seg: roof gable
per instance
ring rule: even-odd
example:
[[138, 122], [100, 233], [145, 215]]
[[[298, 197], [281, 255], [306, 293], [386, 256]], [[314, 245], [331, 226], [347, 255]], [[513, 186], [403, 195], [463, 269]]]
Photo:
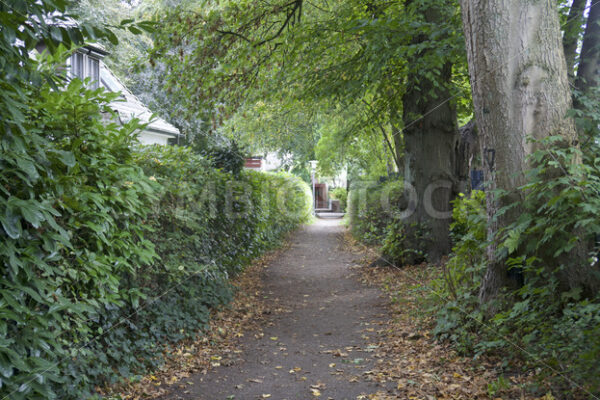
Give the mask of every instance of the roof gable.
[[142, 123], [147, 124], [145, 130], [167, 135], [175, 138], [181, 134], [178, 129], [163, 119], [154, 114], [113, 74], [104, 62], [100, 61], [100, 82], [103, 87], [112, 92], [121, 92], [120, 99], [109, 104], [119, 115], [122, 120], [126, 122], [134, 118], [138, 118]]

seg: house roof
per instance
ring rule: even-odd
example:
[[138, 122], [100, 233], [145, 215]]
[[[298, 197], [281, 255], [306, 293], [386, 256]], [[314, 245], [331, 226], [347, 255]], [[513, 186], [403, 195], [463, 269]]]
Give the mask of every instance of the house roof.
[[134, 118], [138, 118], [142, 123], [147, 124], [145, 130], [162, 134], [174, 137], [181, 135], [178, 129], [163, 119], [152, 113], [108, 68], [101, 60], [100, 63], [100, 75], [101, 85], [112, 92], [120, 92], [121, 96], [119, 100], [115, 101], [110, 104], [113, 109], [117, 111], [121, 119], [125, 122], [127, 122]]
[[78, 51], [82, 53], [95, 56], [99, 58], [103, 58], [105, 56], [109, 54], [105, 47], [98, 43], [89, 43], [82, 47], [77, 50]]

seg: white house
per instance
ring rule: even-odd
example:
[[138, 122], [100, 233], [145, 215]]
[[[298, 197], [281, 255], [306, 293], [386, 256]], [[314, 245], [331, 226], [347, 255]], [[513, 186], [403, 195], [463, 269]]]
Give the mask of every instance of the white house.
[[178, 129], [163, 119], [155, 115], [130, 91], [123, 84], [109, 69], [102, 60], [107, 53], [100, 45], [88, 45], [76, 51], [67, 61], [67, 65], [70, 76], [82, 79], [90, 78], [92, 88], [97, 88], [101, 86], [112, 92], [120, 92], [120, 99], [110, 104], [111, 108], [118, 113], [119, 119], [125, 123], [134, 118], [138, 118], [142, 123], [147, 124], [145, 129], [139, 134], [138, 138], [141, 144], [149, 145], [153, 144], [166, 145], [180, 140], [182, 136]]

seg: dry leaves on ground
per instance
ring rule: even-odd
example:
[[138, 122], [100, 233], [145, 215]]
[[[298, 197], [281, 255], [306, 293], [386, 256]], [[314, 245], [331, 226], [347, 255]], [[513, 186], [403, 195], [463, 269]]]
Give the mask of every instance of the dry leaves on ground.
[[243, 273], [233, 279], [232, 283], [236, 288], [236, 293], [233, 301], [221, 309], [213, 311], [209, 328], [194, 342], [182, 343], [175, 347], [170, 347], [167, 351], [167, 361], [158, 371], [144, 377], [138, 382], [132, 383], [111, 388], [108, 392], [114, 396], [129, 400], [148, 399], [155, 399], [165, 395], [171, 386], [176, 385], [181, 389], [194, 383], [188, 379], [192, 374], [205, 374], [212, 368], [222, 365], [229, 365], [241, 361], [242, 351], [239, 347], [239, 339], [250, 332], [261, 335], [261, 329], [265, 321], [265, 315], [271, 314], [273, 305], [264, 301], [261, 276], [265, 267], [287, 247], [269, 253], [246, 268]]
[[[424, 399], [428, 400], [463, 399], [537, 399], [526, 393], [523, 387], [533, 377], [516, 374], [501, 373], [500, 362], [483, 356], [476, 360], [458, 355], [451, 345], [434, 340], [430, 331], [434, 325], [434, 318], [428, 311], [423, 309], [423, 298], [432, 294], [427, 284], [440, 272], [437, 268], [425, 265], [411, 266], [396, 268], [391, 266], [368, 267], [378, 257], [374, 251], [358, 243], [348, 235], [346, 242], [350, 250], [363, 256], [358, 269], [364, 284], [380, 287], [390, 298], [389, 304], [391, 319], [380, 324], [377, 342], [371, 344], [376, 351], [376, 366], [366, 378], [382, 382], [394, 382], [395, 390], [391, 393], [378, 392], [364, 397], [366, 399]], [[555, 398], [550, 394], [538, 399], [550, 400]]]

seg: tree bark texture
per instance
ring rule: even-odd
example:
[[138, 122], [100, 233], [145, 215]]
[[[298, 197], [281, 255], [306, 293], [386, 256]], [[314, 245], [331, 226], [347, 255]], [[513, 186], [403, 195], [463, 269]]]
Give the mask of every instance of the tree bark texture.
[[479, 154], [480, 150], [479, 142], [475, 120], [473, 119], [459, 129], [459, 133], [460, 137], [455, 149], [455, 176], [458, 181], [458, 192], [466, 194], [472, 192], [470, 172], [473, 170], [480, 167], [480, 160], [481, 158]]
[[[540, 144], [528, 141], [528, 137], [539, 139], [552, 135], [562, 135], [568, 145], [576, 141], [576, 133], [572, 120], [565, 118], [566, 112], [572, 107], [558, 15], [555, 2], [544, 0], [461, 0], [462, 13], [472, 91], [487, 190], [488, 234], [493, 239], [500, 228], [507, 226], [521, 213], [518, 207], [502, 215], [497, 215], [500, 208], [523, 200], [523, 194], [517, 188], [525, 183], [525, 172], [529, 167], [527, 158]], [[501, 288], [512, 284], [504, 261], [497, 254], [497, 244], [492, 242], [488, 249], [488, 265], [480, 291], [480, 299], [484, 303], [496, 297]], [[508, 193], [503, 196], [494, 196], [495, 189], [504, 189]]]
[[452, 249], [449, 234], [449, 227], [451, 220], [451, 207], [450, 202], [458, 192], [457, 181], [454, 175], [456, 168], [455, 150], [459, 138], [455, 110], [448, 100], [450, 93], [445, 85], [451, 79], [451, 66], [448, 62], [443, 68], [437, 85], [423, 76], [422, 71], [417, 75], [409, 74], [407, 81], [407, 89], [403, 98], [405, 165], [404, 180], [414, 188], [418, 198], [414, 214], [406, 222], [410, 224], [415, 223], [423, 225], [430, 234], [426, 250], [429, 262], [437, 262]]

